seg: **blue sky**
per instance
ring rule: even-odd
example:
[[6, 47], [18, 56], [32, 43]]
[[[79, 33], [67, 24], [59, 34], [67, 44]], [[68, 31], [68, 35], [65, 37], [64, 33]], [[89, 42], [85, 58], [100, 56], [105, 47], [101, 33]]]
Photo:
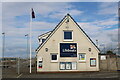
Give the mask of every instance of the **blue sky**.
[[95, 43], [96, 38], [97, 40], [98, 38], [99, 42], [99, 47], [101, 47], [101, 50], [103, 46], [100, 46], [104, 44], [106, 47], [106, 48], [110, 49], [113, 48], [113, 49], [117, 48], [118, 44], [118, 39], [117, 41], [118, 33], [118, 3], [116, 2], [56, 2], [58, 3], [50, 2], [30, 2], [18, 2], [20, 3], [12, 2], [10, 3], [9, 2], [3, 3], [2, 4], [2, 19], [3, 23], [2, 24], [3, 32], [7, 33], [6, 34], [5, 54], [6, 58], [7, 56], [12, 57], [27, 57], [26, 50], [26, 39], [25, 34], [28, 34], [29, 32], [30, 11], [30, 8], [33, 8], [35, 12], [36, 17], [33, 21], [32, 26], [32, 45], [33, 57], [35, 54], [35, 50], [38, 46], [39, 44], [37, 39], [40, 34], [50, 31], [54, 28], [67, 13], [69, 13], [74, 19], [81, 27], [90, 37]]

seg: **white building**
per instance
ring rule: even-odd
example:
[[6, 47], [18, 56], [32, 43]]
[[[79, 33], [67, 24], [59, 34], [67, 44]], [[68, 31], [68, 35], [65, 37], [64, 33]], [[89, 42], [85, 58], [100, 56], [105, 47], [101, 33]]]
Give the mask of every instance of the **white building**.
[[40, 45], [37, 49], [36, 51], [37, 53], [37, 72], [68, 72], [75, 71], [73, 72], [80, 71], [99, 71], [99, 64], [98, 53], [100, 52], [99, 50], [88, 36], [74, 20], [68, 13], [55, 28], [51, 31], [41, 35], [38, 37]]

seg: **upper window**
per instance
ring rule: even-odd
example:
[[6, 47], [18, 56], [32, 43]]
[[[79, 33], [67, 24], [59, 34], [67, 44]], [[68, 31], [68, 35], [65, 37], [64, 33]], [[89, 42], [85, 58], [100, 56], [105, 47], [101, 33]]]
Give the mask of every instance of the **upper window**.
[[72, 31], [64, 31], [64, 40], [72, 40]]
[[79, 60], [81, 61], [85, 61], [86, 60], [86, 56], [85, 53], [80, 53], [79, 56]]
[[42, 44], [45, 40], [47, 39], [42, 39]]

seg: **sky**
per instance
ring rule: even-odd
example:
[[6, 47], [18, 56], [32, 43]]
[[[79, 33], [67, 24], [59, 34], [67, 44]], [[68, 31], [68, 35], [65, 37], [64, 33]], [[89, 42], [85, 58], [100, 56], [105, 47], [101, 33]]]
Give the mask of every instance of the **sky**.
[[118, 3], [116, 2], [5, 2], [3, 3], [2, 4], [2, 32], [5, 32], [5, 57], [28, 57], [27, 48], [27, 39], [24, 35], [29, 34], [30, 21], [31, 13], [31, 8], [33, 8], [35, 13], [36, 18], [34, 20], [33, 18], [32, 27], [32, 56], [34, 57], [36, 53], [35, 54], [35, 49], [39, 46], [38, 39], [38, 37], [39, 35], [49, 31], [53, 30], [55, 27], [68, 12], [80, 26], [88, 35], [93, 41], [95, 44], [96, 42], [96, 38], [98, 41], [99, 47], [102, 51], [104, 47], [105, 46], [108, 50], [112, 49], [116, 49], [118, 46]]

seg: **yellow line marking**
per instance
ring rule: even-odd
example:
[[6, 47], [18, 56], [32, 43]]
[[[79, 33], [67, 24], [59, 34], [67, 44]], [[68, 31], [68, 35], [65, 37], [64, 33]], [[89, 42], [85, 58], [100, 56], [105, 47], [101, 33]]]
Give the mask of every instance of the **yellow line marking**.
[[23, 75], [21, 74], [18, 76], [16, 77], [18, 78]]

